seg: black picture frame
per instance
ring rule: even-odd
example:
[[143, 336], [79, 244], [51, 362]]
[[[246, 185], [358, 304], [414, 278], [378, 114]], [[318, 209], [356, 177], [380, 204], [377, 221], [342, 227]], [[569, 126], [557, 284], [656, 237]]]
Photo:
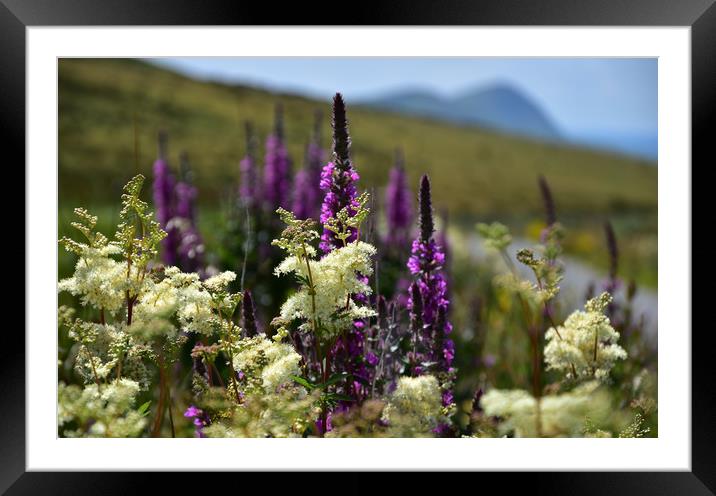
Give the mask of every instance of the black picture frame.
[[[181, 1], [159, 0], [0, 0], [0, 139], [5, 163], [25, 163], [25, 84], [26, 28], [30, 26], [147, 25], [280, 25], [299, 23], [310, 25], [422, 25], [689, 26], [691, 31], [692, 131], [692, 171], [698, 166], [705, 170], [713, 167], [711, 125], [716, 119], [716, 7], [713, 0], [534, 0], [453, 0], [437, 2], [396, 0], [381, 6], [368, 3], [338, 5], [319, 2], [304, 4], [201, 0]], [[652, 472], [526, 473], [531, 493], [574, 494], [680, 494], [687, 495], [716, 494], [716, 409], [714, 405], [713, 371], [708, 366], [714, 357], [708, 342], [713, 331], [707, 327], [692, 334], [692, 472]], [[0, 366], [0, 491], [9, 494], [127, 494], [148, 490], [153, 474], [50, 472], [25, 472], [25, 341], [17, 338], [11, 343], [6, 338]], [[481, 474], [467, 486], [483, 491], [498, 481], [507, 488], [519, 481], [511, 474]], [[189, 492], [192, 485], [203, 484], [196, 475], [175, 473], [171, 476]], [[343, 477], [342, 486], [354, 490], [365, 485], [354, 474]], [[330, 20], [320, 15], [321, 11], [335, 18]]]

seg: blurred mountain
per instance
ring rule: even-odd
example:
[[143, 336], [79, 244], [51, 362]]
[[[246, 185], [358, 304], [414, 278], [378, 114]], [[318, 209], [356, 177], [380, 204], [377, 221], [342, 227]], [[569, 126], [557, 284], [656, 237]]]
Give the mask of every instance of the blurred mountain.
[[519, 90], [507, 84], [496, 84], [491, 86], [476, 88], [453, 98], [446, 98], [427, 91], [399, 91], [361, 102], [364, 106], [433, 118], [453, 123], [477, 125], [509, 134], [519, 135], [551, 141], [560, 141], [562, 136], [557, 127], [539, 105]]

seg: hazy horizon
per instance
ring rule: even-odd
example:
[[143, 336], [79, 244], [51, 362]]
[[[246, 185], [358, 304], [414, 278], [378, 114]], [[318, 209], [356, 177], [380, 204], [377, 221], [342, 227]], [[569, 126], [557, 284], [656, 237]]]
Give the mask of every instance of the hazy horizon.
[[337, 91], [344, 93], [348, 101], [362, 103], [391, 94], [409, 91], [429, 92], [442, 98], [448, 98], [494, 85], [507, 85], [517, 90], [542, 110], [564, 137], [572, 143], [640, 156], [653, 160], [657, 159], [658, 123], [658, 63], [656, 59], [612, 58], [475, 58], [373, 57], [358, 58], [316, 57], [184, 57], [151, 59], [147, 61], [194, 78], [233, 84], [243, 84], [315, 98], [327, 98]]

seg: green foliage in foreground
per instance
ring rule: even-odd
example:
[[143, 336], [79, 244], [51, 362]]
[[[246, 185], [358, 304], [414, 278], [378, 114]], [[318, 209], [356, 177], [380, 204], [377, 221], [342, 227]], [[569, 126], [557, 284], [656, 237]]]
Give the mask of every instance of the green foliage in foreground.
[[[327, 358], [321, 383], [309, 382], [294, 344], [297, 331], [333, 339], [347, 332], [358, 318], [370, 325], [375, 313], [351, 300], [356, 293], [368, 294], [370, 289], [357, 274], [370, 275], [375, 248], [361, 240], [347, 243], [319, 261], [312, 259], [317, 250], [309, 244], [317, 238], [310, 221], [299, 221], [286, 211], [278, 210], [289, 225], [278, 242], [288, 255], [275, 272], [297, 274], [298, 290], [284, 302], [273, 336], [247, 334], [238, 321], [237, 310], [245, 295], [228, 290], [236, 274], [228, 270], [202, 281], [196, 273], [182, 273], [178, 268], [153, 265], [153, 256], [163, 235], [139, 194], [143, 178], [139, 175], [127, 184], [114, 240], [97, 230], [98, 218], [82, 208], [74, 211], [79, 220], [72, 225], [85, 239], [59, 241], [77, 260], [74, 275], [59, 282], [58, 289], [79, 298], [71, 305], [58, 308], [60, 343], [72, 342], [70, 349], [59, 346], [58, 434], [69, 437], [188, 436], [194, 428], [197, 435], [213, 437], [302, 437], [320, 434], [316, 417], [326, 426], [326, 410], [352, 398], [335, 389], [346, 375], [331, 376]], [[514, 260], [508, 253], [510, 234], [497, 224], [478, 228], [503, 265], [495, 263], [469, 276], [487, 288], [477, 293], [458, 292], [493, 301], [468, 305], [456, 295], [456, 308], [469, 312], [478, 329], [456, 326], [459, 366], [468, 379], [458, 380], [457, 403], [442, 407], [439, 379], [432, 375], [398, 377], [395, 390], [380, 393], [334, 417], [335, 427], [326, 436], [418, 437], [435, 435], [437, 426], [453, 420], [461, 435], [472, 437], [640, 437], [657, 435], [656, 357], [644, 344], [639, 324], [632, 321], [629, 298], [618, 302], [605, 291], [565, 317], [559, 306], [563, 228], [556, 223], [546, 227], [540, 245], [519, 251]], [[345, 233], [345, 218], [340, 215], [325, 224]], [[515, 270], [518, 262], [532, 269], [527, 279]], [[187, 367], [188, 343], [197, 340], [190, 354], [194, 367]], [[458, 389], [478, 390], [472, 402]], [[390, 325], [406, 326], [406, 322], [393, 314]]]

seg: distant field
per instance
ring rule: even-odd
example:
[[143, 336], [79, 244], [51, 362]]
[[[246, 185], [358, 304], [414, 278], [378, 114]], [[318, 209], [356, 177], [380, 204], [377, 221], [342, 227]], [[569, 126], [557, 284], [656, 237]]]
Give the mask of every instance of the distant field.
[[[529, 221], [542, 213], [536, 176], [543, 173], [551, 184], [559, 210], [575, 229], [570, 251], [603, 266], [600, 221], [608, 217], [617, 222], [617, 233], [625, 242], [625, 268], [634, 267], [628, 274], [650, 285], [656, 285], [656, 251], [657, 167], [644, 161], [592, 151], [546, 144], [499, 134], [472, 127], [464, 127], [351, 106], [351, 95], [346, 93], [353, 144], [354, 161], [362, 177], [362, 186], [380, 188], [385, 183], [397, 146], [404, 150], [409, 176], [415, 185], [421, 173], [430, 173], [437, 208], [449, 211], [452, 220], [467, 227], [477, 220], [503, 220], [529, 233]], [[64, 59], [59, 62], [59, 200], [62, 219], [72, 206], [82, 205], [106, 210], [117, 204], [122, 185], [137, 171], [149, 176], [156, 151], [156, 131], [164, 127], [170, 134], [170, 157], [176, 165], [179, 151], [188, 151], [200, 192], [200, 207], [215, 211], [227, 189], [237, 186], [239, 160], [245, 152], [244, 120], [252, 120], [262, 142], [271, 128], [275, 102], [284, 103], [286, 135], [296, 169], [302, 165], [303, 149], [310, 135], [315, 108], [324, 110], [324, 146], [330, 146], [329, 101], [317, 101], [290, 95], [279, 95], [253, 88], [196, 81], [139, 61], [116, 59]], [[135, 162], [135, 130], [138, 157]], [[205, 219], [217, 217], [206, 211]], [[644, 256], [644, 238], [649, 248]]]
[[[325, 109], [324, 142], [329, 146], [329, 101], [315, 101], [248, 88], [195, 81], [141, 62], [117, 59], [64, 59], [59, 62], [59, 158], [61, 198], [107, 199], [108, 185], [116, 189], [135, 172], [134, 147], [134, 118], [138, 128], [139, 171], [148, 172], [155, 155], [157, 128], [166, 128], [170, 134], [170, 152], [175, 158], [181, 150], [187, 150], [194, 166], [203, 201], [213, 201], [227, 181], [236, 181], [238, 161], [245, 151], [243, 121], [252, 119], [262, 140], [271, 128], [274, 104], [279, 100], [285, 105], [286, 131], [290, 152], [300, 167], [304, 146], [310, 134], [314, 109]], [[366, 187], [384, 184], [397, 146], [405, 150], [408, 171], [415, 182], [424, 171], [431, 174], [437, 203], [456, 215], [536, 211], [540, 204], [534, 177], [540, 172], [547, 176], [564, 211], [597, 212], [656, 209], [657, 169], [641, 161], [590, 151], [548, 145], [471, 128], [351, 107], [351, 95], [347, 95], [355, 161]]]

